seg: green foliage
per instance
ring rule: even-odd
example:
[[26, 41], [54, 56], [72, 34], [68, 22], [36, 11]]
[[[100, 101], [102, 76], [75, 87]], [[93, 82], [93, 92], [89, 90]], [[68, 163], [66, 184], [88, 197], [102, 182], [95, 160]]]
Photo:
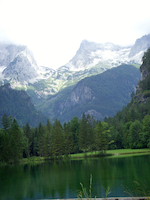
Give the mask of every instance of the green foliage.
[[77, 195], [78, 199], [82, 199], [81, 200], [83, 199], [83, 197], [87, 199], [87, 200], [91, 200], [92, 196], [92, 173], [90, 176], [90, 182], [89, 189], [89, 193], [86, 188], [86, 186], [85, 188], [81, 182], [80, 183], [82, 190], [81, 189]]
[[130, 134], [129, 132], [130, 142], [130, 148], [134, 149], [135, 148], [141, 148], [142, 146], [141, 141], [140, 134], [142, 130], [142, 124], [137, 120], [135, 120], [130, 126], [129, 130]]
[[75, 117], [71, 119], [70, 124], [71, 131], [73, 135], [74, 145], [74, 152], [77, 153], [79, 152], [79, 142], [78, 144], [79, 138], [79, 133], [80, 123], [78, 118], [76, 117]]
[[80, 125], [79, 136], [79, 145], [80, 149], [82, 149], [85, 153], [86, 154], [87, 149], [88, 151], [89, 145], [89, 137], [87, 133], [87, 119], [84, 113], [83, 113]]
[[1, 123], [3, 127], [3, 128], [5, 131], [9, 128], [12, 121], [12, 116], [8, 117], [5, 112], [1, 119], [2, 122]]
[[73, 135], [71, 131], [71, 127], [69, 122], [68, 124], [65, 125], [64, 130], [64, 137], [65, 143], [64, 141], [65, 145], [65, 153], [67, 156], [74, 152], [74, 144]]
[[53, 154], [54, 158], [58, 158], [60, 159], [64, 153], [64, 139], [62, 129], [60, 122], [56, 120], [54, 124], [54, 128], [53, 143]]
[[95, 138], [96, 150], [100, 151], [100, 149], [103, 153], [103, 151], [105, 152], [107, 150], [108, 146], [108, 132], [109, 132], [108, 128], [108, 124], [106, 122], [102, 122], [98, 121], [100, 122], [96, 125], [95, 130], [96, 134], [95, 132]]
[[[1, 154], [0, 155], [0, 162], [4, 162], [11, 163], [18, 162], [19, 159], [22, 158], [23, 146], [23, 137], [22, 132], [16, 120], [17, 119], [13, 119], [13, 121], [7, 128], [7, 130], [5, 126], [4, 125], [4, 129], [0, 129], [0, 150]], [[10, 117], [7, 117], [6, 113], [2, 118], [3, 119], [10, 119]]]

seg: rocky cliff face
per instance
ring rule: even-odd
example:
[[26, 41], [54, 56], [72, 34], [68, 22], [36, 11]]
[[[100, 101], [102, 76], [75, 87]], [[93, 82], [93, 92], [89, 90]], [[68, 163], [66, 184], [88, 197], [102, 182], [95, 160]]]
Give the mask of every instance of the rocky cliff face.
[[20, 46], [16, 45], [12, 45], [14, 44], [9, 45], [1, 43], [0, 44], [0, 66], [8, 66], [10, 62], [12, 62], [18, 53], [19, 53], [25, 49], [27, 47], [23, 46], [19, 45]]
[[143, 55], [143, 51], [144, 53], [150, 46], [150, 34], [147, 35], [146, 35], [136, 40], [135, 44], [132, 46], [129, 54], [129, 58], [133, 57], [138, 54], [141, 53], [142, 53], [141, 59]]
[[[30, 82], [31, 79], [35, 79], [38, 76], [37, 71], [38, 67], [36, 61], [35, 61], [32, 53], [28, 48], [24, 46], [21, 46], [16, 49], [14, 48], [16, 47], [10, 47], [8, 51], [8, 53], [9, 53], [4, 63], [3, 63], [6, 67], [2, 73], [5, 79], [6, 78], [12, 81], [17, 81], [22, 84], [24, 84], [24, 82]], [[12, 54], [11, 54], [11, 50], [14, 53]], [[10, 58], [9, 54], [10, 55], [11, 55], [11, 60]], [[8, 61], [9, 59], [9, 63]]]
[[138, 102], [137, 101], [140, 103], [146, 103], [147, 100], [150, 96], [150, 47], [144, 54], [143, 59], [142, 57], [143, 62], [141, 66], [140, 65], [141, 80], [138, 82], [136, 90], [136, 95], [134, 99], [134, 102]]
[[61, 103], [60, 107], [61, 111], [69, 107], [74, 106], [78, 104], [82, 104], [86, 102], [87, 100], [89, 101], [93, 101], [91, 100], [95, 99], [93, 92], [88, 86], [84, 85], [84, 82], [81, 82], [81, 84], [77, 84], [79, 85], [71, 92], [69, 99], [64, 102]]

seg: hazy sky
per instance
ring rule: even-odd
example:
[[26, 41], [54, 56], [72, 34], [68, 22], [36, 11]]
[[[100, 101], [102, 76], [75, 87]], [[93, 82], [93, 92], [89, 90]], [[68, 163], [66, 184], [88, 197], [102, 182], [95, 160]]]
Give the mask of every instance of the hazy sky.
[[85, 39], [91, 41], [101, 43], [110, 42], [122, 45], [129, 45], [134, 44], [135, 40], [146, 34], [150, 33], [150, 14], [149, 10], [150, 0], [0, 0], [0, 41], [9, 42], [13, 42], [27, 45], [33, 53], [38, 64], [50, 67], [51, 68], [57, 68], [65, 64], [74, 56], [80, 45], [81, 41]]

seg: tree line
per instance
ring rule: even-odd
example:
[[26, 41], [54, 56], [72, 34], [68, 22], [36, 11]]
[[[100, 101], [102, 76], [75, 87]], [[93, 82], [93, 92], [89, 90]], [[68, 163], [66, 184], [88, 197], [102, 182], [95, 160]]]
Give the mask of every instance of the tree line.
[[[150, 147], [150, 115], [147, 114], [141, 122], [138, 120], [133, 121], [129, 121], [125, 123], [120, 123], [115, 117], [106, 119], [102, 122], [98, 120], [96, 121], [92, 116], [83, 114], [81, 120], [76, 117], [72, 118], [70, 122], [62, 124], [56, 119], [53, 125], [48, 119], [46, 125], [39, 123], [38, 127], [30, 127], [28, 121], [25, 126], [21, 127], [18, 125], [17, 120], [11, 117], [4, 114], [1, 120], [2, 127], [0, 130], [0, 162], [13, 163], [18, 162], [22, 158], [30, 157], [35, 156], [45, 157], [45, 159], [61, 159], [63, 155], [68, 156], [71, 154], [82, 152], [86, 153], [87, 152], [99, 151], [104, 152], [108, 149], [133, 148], [145, 148]], [[115, 115], [118, 116], [119, 112]]]

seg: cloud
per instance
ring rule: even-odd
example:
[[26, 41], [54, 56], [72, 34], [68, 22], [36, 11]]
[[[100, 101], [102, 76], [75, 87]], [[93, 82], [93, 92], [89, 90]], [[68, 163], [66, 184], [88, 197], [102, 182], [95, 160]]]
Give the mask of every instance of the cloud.
[[40, 65], [46, 65], [50, 67], [56, 68], [67, 63], [75, 54], [79, 47], [82, 40], [85, 39], [101, 43], [107, 42], [111, 42], [122, 45], [129, 45], [134, 43], [137, 38], [149, 33], [149, 24], [150, 20], [149, 7], [149, 0], [141, 0], [137, 1], [133, 0], [93, 0], [51, 0], [1, 0], [0, 3], [0, 41], [11, 41], [20, 44], [25, 44], [32, 50], [37, 60]]

